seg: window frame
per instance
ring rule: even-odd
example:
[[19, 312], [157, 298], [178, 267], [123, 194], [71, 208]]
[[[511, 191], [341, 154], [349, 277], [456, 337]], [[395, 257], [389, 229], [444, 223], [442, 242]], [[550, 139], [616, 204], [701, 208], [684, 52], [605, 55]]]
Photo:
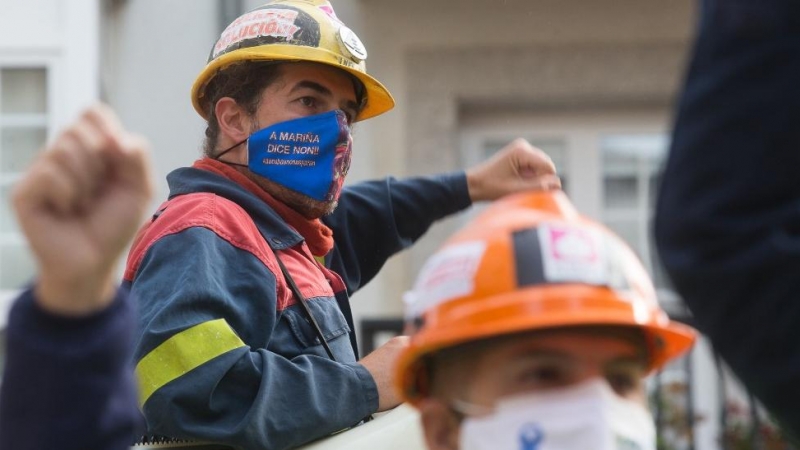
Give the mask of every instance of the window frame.
[[[46, 104], [44, 113], [5, 114], [0, 110], [0, 140], [5, 128], [9, 127], [34, 128], [45, 128], [45, 143], [51, 139], [58, 122], [57, 107], [62, 101], [63, 96], [57, 88], [57, 83], [60, 78], [59, 56], [58, 52], [47, 49], [36, 51], [30, 51], [23, 55], [17, 52], [0, 52], [0, 70], [11, 69], [45, 69]], [[0, 253], [7, 245], [17, 245], [27, 248], [28, 244], [22, 232], [0, 232]], [[9, 308], [11, 300], [19, 295], [23, 287], [15, 288], [5, 288], [0, 285], [0, 317], [5, 318], [6, 314], [1, 313]], [[12, 186], [21, 178], [24, 172], [0, 172], [0, 189]], [[2, 102], [2, 92], [0, 92], [0, 102]], [[5, 325], [0, 322], [0, 330]]]

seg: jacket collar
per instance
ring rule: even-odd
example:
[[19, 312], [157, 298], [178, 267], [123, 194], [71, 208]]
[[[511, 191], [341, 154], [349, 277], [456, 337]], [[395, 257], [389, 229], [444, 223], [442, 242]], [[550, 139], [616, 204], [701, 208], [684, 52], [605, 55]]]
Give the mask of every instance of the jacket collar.
[[169, 198], [191, 193], [204, 192], [212, 193], [238, 204], [250, 214], [260, 232], [274, 250], [282, 250], [296, 245], [303, 241], [303, 237], [287, 224], [282, 217], [256, 195], [235, 182], [223, 176], [204, 170], [192, 167], [178, 168], [167, 175], [167, 181], [170, 189]]

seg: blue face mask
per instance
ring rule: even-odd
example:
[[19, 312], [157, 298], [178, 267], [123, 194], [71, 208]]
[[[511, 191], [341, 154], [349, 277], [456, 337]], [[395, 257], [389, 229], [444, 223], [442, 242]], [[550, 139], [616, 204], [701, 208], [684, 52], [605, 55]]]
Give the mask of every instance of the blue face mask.
[[[248, 167], [250, 171], [292, 190], [318, 201], [337, 201], [350, 165], [352, 146], [352, 138], [345, 113], [339, 109], [324, 113], [281, 122], [255, 132], [246, 140], [248, 151]], [[237, 146], [245, 142], [245, 140], [218, 154], [217, 159]]]

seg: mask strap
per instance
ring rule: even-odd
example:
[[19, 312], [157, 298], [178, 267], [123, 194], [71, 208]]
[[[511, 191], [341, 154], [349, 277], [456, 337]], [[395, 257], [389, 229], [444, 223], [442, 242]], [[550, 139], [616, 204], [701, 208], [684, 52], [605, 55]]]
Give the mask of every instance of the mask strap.
[[476, 417], [490, 414], [494, 412], [494, 408], [475, 404], [467, 401], [455, 398], [457, 399], [452, 399], [448, 406], [451, 411], [462, 419], [466, 417]]
[[222, 161], [220, 158], [227, 153], [231, 151], [235, 148], [247, 142], [248, 138], [247, 138], [239, 142], [224, 150], [214, 157], [214, 159], [223, 163], [243, 167], [249, 167], [248, 165], [226, 161]]

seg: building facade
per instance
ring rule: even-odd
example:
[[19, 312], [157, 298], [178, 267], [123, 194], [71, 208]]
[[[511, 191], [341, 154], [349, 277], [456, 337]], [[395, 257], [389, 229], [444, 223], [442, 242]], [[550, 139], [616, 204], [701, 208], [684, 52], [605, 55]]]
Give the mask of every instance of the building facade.
[[[398, 106], [389, 113], [356, 126], [354, 156], [349, 182], [378, 177], [415, 175], [463, 169], [485, 159], [515, 137], [524, 137], [550, 154], [564, 179], [565, 190], [581, 211], [608, 224], [632, 245], [653, 275], [665, 306], [677, 314], [683, 312], [661, 271], [651, 243], [651, 221], [660, 168], [668, 147], [672, 105], [680, 82], [695, 19], [694, 1], [593, 0], [331, 0], [340, 18], [357, 33], [368, 49], [367, 69], [394, 93]], [[127, 127], [151, 139], [158, 189], [153, 208], [168, 194], [164, 177], [173, 168], [189, 165], [200, 156], [205, 125], [190, 105], [189, 90], [225, 23], [262, 2], [247, 0], [0, 0], [0, 318], [1, 329], [8, 300], [33, 277], [33, 262], [7, 205], [10, 188], [44, 143], [85, 106], [99, 99], [111, 104]], [[436, 225], [414, 249], [390, 260], [380, 276], [353, 297], [355, 319], [400, 317], [402, 293], [412, 285], [417, 270], [442, 241], [481, 207]], [[662, 376], [686, 383], [684, 366], [689, 363], [696, 392], [689, 399], [697, 414], [707, 418], [694, 428], [696, 448], [717, 449], [720, 384], [711, 351], [703, 341], [689, 359]]]

